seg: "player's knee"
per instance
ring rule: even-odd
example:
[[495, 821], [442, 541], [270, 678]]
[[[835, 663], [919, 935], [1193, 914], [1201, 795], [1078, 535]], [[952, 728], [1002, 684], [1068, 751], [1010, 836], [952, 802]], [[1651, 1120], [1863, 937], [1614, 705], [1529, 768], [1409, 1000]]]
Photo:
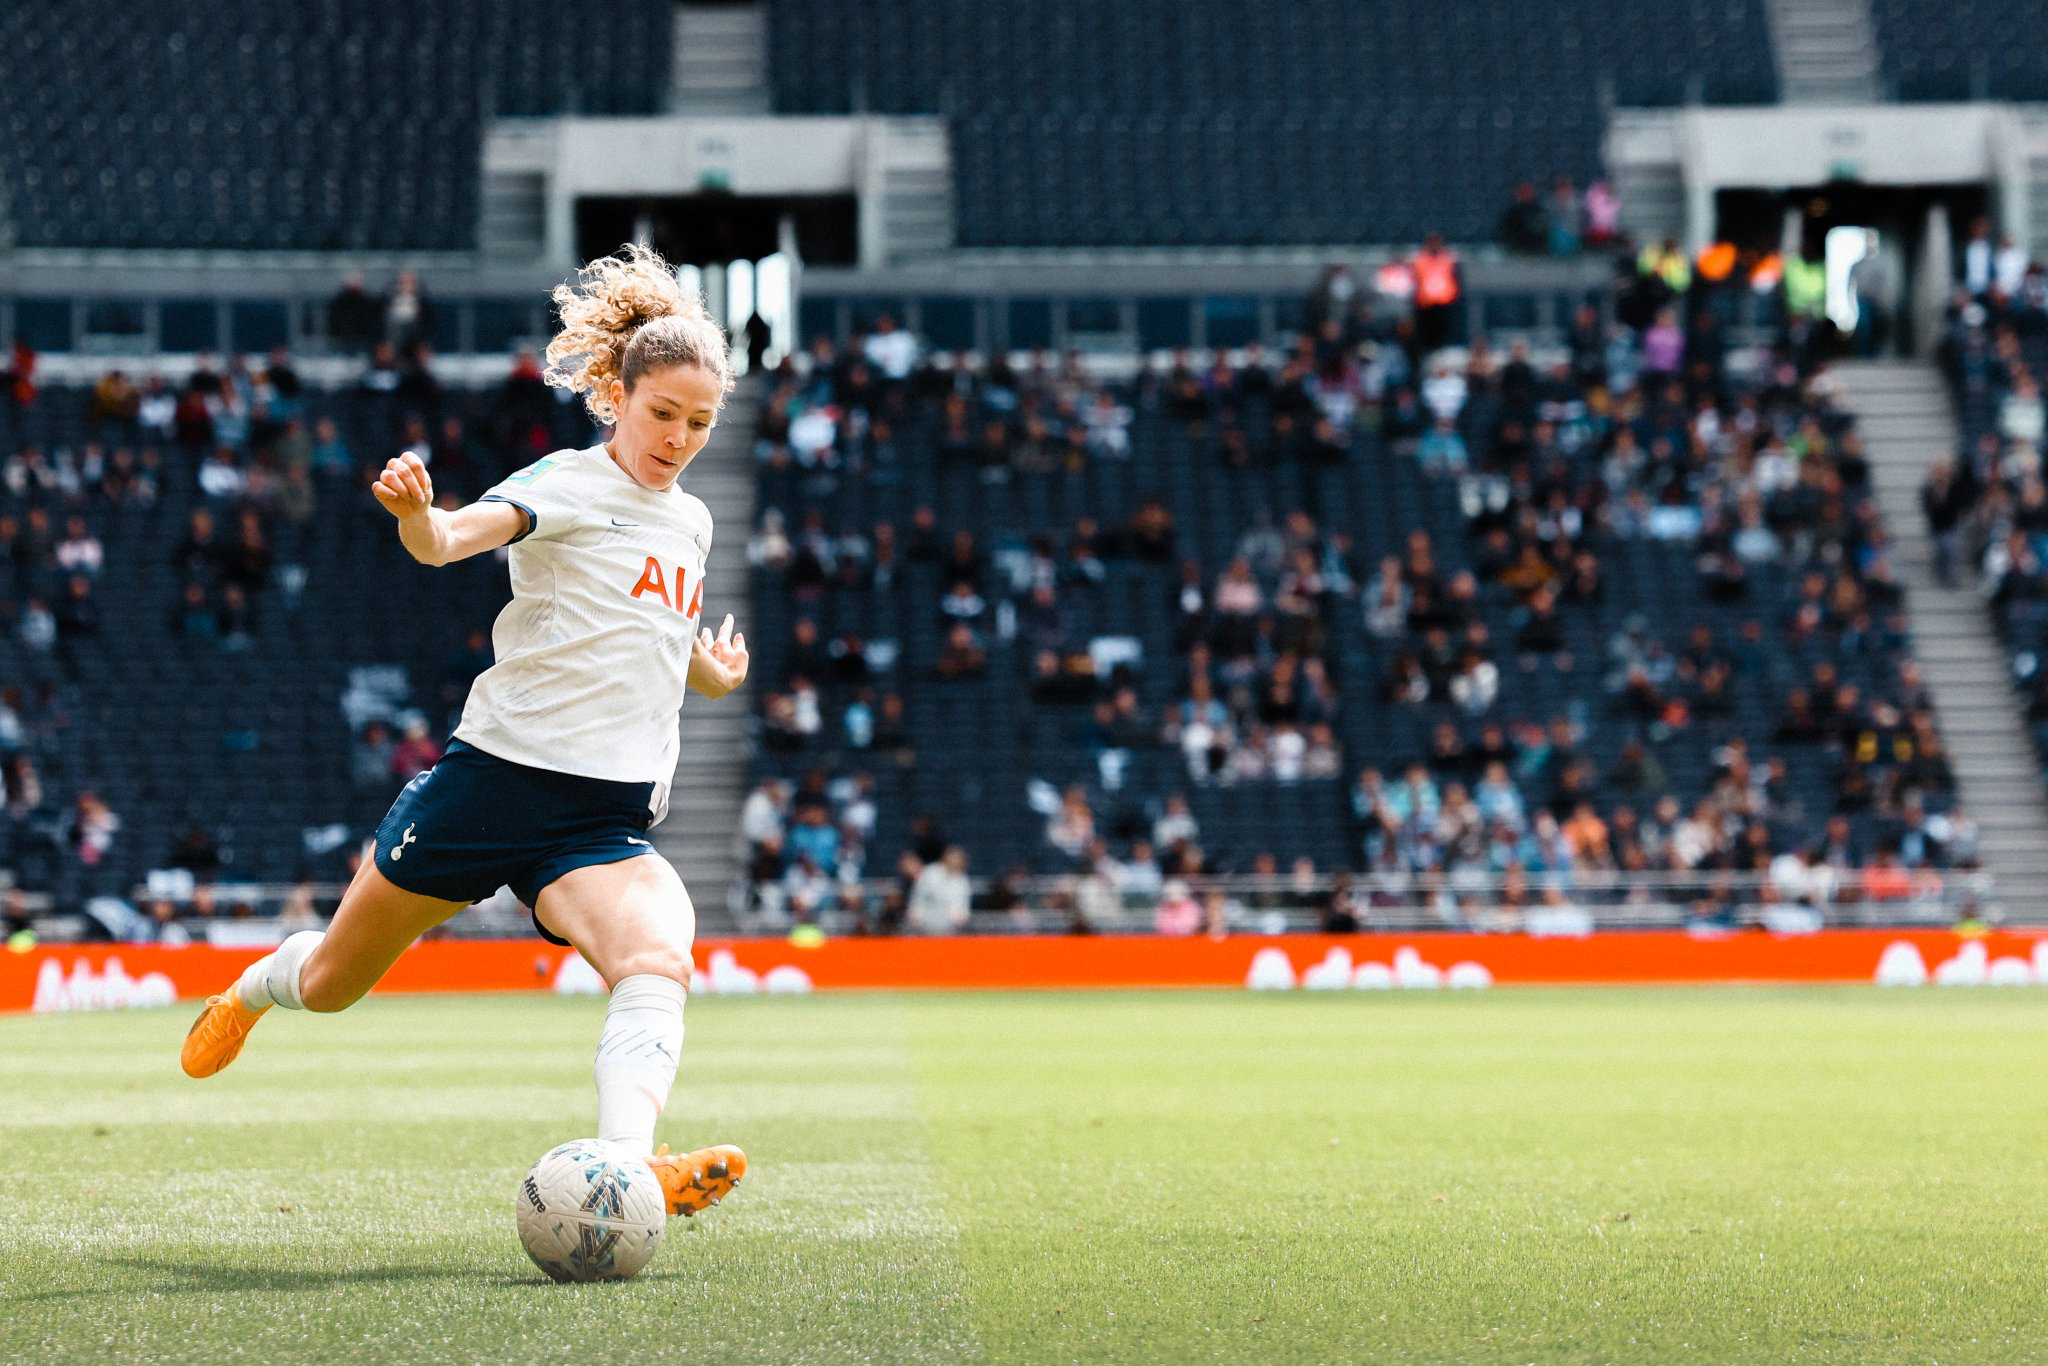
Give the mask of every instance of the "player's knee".
[[693, 964], [688, 944], [647, 945], [632, 951], [618, 967], [612, 979], [614, 983], [631, 976], [649, 975], [667, 978], [676, 981], [687, 988], [690, 984]]

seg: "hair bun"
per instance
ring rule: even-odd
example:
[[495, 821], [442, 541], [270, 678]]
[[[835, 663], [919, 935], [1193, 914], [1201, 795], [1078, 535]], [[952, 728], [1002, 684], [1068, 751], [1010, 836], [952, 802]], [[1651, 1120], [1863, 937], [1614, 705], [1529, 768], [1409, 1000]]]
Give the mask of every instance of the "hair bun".
[[[649, 324], [674, 318], [681, 327], [703, 336], [664, 343], [654, 348], [663, 355], [704, 363], [722, 378], [728, 391], [732, 385], [729, 345], [723, 330], [715, 325], [701, 296], [681, 287], [673, 267], [650, 247], [636, 243], [586, 264], [574, 282], [558, 285], [550, 294], [561, 319], [561, 329], [546, 348], [546, 383], [581, 394], [593, 416], [604, 423], [614, 420], [610, 391], [615, 380], [633, 383], [625, 362], [635, 339]], [[635, 366], [645, 368], [652, 333], [635, 350]]]

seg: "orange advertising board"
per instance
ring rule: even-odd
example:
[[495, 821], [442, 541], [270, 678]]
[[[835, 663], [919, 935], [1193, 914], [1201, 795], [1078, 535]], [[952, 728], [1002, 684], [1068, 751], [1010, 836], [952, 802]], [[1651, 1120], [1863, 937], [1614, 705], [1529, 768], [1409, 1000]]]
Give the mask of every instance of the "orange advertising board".
[[[2048, 985], [2048, 934], [2008, 932], [1966, 936], [1944, 931], [1832, 930], [1792, 937], [1750, 931], [1703, 937], [1676, 931], [1614, 932], [1578, 938], [1451, 934], [1160, 938], [1151, 936], [834, 939], [808, 948], [782, 939], [707, 941], [696, 946], [697, 992], [732, 993], [827, 990], [1232, 987], [1260, 989], [1457, 989], [1530, 984], [1833, 983]], [[0, 954], [0, 1010], [66, 1010], [166, 1004], [220, 990], [261, 950], [141, 945], [47, 946]], [[572, 952], [534, 940], [449, 940], [427, 940], [407, 951], [377, 989], [382, 992], [602, 991], [602, 981]]]

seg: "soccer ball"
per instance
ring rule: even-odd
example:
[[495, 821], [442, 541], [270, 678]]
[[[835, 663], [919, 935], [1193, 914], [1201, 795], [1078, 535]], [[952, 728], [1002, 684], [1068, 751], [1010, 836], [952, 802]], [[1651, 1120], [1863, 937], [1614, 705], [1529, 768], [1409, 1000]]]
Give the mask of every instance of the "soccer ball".
[[557, 1283], [628, 1279], [642, 1269], [657, 1251], [666, 1229], [666, 1206], [659, 1182], [645, 1161], [617, 1146], [592, 1138], [563, 1143], [540, 1157], [520, 1184], [515, 1205], [521, 1241], [532, 1260]]

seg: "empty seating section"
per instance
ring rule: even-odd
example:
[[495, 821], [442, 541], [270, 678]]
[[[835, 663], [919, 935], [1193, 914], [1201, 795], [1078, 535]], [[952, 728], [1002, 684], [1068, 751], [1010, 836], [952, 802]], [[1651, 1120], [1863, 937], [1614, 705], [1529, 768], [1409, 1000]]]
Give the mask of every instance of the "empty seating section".
[[[1524, 177], [1597, 175], [1605, 104], [1768, 103], [1777, 93], [1762, 0], [1697, 0], [1656, 8], [1609, 0], [1534, 7], [1490, 0], [1419, 6], [1313, 3], [1269, 8], [1217, 0], [975, 7], [944, 0], [771, 0], [769, 74], [779, 112], [943, 113], [953, 126], [959, 240], [966, 245], [1214, 244], [1415, 239], [1437, 228], [1464, 241], [1488, 237], [1508, 187]], [[80, 1], [0, 10], [0, 191], [17, 245], [28, 247], [467, 251], [476, 245], [479, 139], [495, 116], [656, 112], [666, 96], [674, 5], [618, 0], [567, 7], [530, 0], [451, 6], [329, 0], [258, 10]], [[1921, 98], [1951, 94], [1976, 39], [1933, 31], [1928, 0], [1877, 0], [1904, 88]], [[2039, 95], [2023, 42], [1984, 47], [1996, 94]], [[2006, 30], [2007, 3], [1962, 7], [1987, 36]]]
[[1012, 6], [778, 0], [770, 8], [770, 75], [782, 112], [944, 113], [953, 127], [956, 209], [962, 245], [1121, 245], [1414, 240], [1435, 229], [1461, 241], [1487, 238], [1510, 185], [1527, 177], [1596, 175], [1606, 96], [1624, 104], [1675, 104], [1689, 97], [1692, 71], [1707, 101], [1752, 104], [1777, 97], [1762, 0], [1647, 7], [1607, 0], [1544, 7], [1475, 0], [1428, 6], [1317, 3], [1264, 7], [1214, 0]]
[[1984, 98], [2029, 101], [2048, 99], [2048, 53], [2039, 40], [2042, 11], [2032, 0], [1871, 0], [1872, 15], [1888, 90], [1895, 98], [1911, 101], [1952, 101]]
[[369, 250], [475, 248], [481, 131], [493, 115], [654, 112], [666, 87], [672, 5], [600, 0], [570, 7], [527, 0], [446, 6], [391, 0], [314, 0], [285, 6], [131, 5], [102, 0], [0, 7], [0, 198], [21, 247]]

